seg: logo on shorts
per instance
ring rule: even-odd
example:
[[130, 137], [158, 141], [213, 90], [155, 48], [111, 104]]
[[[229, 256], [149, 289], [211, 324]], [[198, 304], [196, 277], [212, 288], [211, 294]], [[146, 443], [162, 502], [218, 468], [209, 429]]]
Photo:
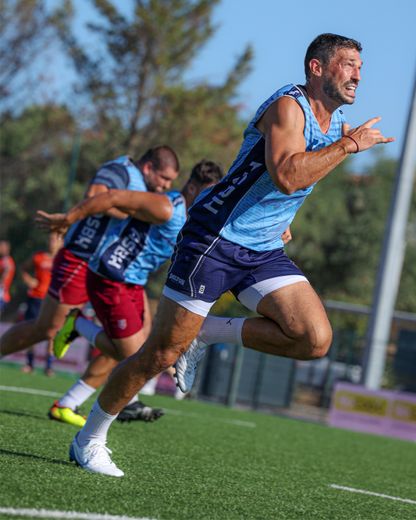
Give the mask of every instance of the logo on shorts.
[[200, 285], [198, 292], [200, 294], [204, 294], [205, 290], [205, 285]]
[[118, 328], [122, 330], [125, 330], [127, 327], [127, 320], [125, 319], [121, 319], [117, 321]]
[[185, 280], [174, 274], [170, 274], [169, 277], [169, 279], [173, 280], [173, 281], [178, 283], [179, 284], [183, 286], [185, 284]]

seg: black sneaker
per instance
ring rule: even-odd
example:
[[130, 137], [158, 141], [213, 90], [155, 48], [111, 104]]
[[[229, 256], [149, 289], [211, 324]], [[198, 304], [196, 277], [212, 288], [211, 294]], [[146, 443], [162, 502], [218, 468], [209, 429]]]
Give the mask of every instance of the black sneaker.
[[123, 422], [128, 422], [132, 421], [139, 420], [147, 422], [152, 422], [158, 419], [164, 415], [164, 410], [157, 408], [152, 408], [146, 405], [142, 401], [137, 401], [128, 405], [118, 414], [117, 420]]

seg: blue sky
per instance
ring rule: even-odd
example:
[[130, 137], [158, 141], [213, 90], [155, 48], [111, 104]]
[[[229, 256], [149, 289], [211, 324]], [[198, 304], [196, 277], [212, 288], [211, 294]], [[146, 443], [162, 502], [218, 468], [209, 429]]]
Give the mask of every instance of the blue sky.
[[[362, 58], [364, 62], [362, 77], [355, 104], [344, 108], [346, 116], [352, 126], [356, 126], [375, 116], [383, 116], [379, 126], [385, 135], [396, 137], [396, 142], [385, 146], [385, 152], [390, 156], [399, 157], [402, 146], [410, 99], [416, 72], [416, 0], [350, 0], [346, 2], [298, 0], [287, 1], [275, 0], [223, 0], [214, 10], [214, 23], [218, 28], [215, 34], [198, 55], [187, 75], [188, 81], [208, 80], [214, 83], [220, 82], [247, 44], [251, 43], [254, 48], [253, 70], [240, 87], [237, 101], [241, 104], [243, 116], [249, 118], [263, 101], [278, 88], [289, 82], [300, 83], [304, 82], [303, 61], [307, 46], [316, 35], [325, 32], [332, 32], [352, 37], [360, 41], [363, 46]], [[82, 13], [78, 20], [80, 34], [86, 34], [81, 27], [82, 21], [89, 18], [93, 12], [87, 0], [73, 0], [77, 10]], [[371, 161], [371, 151], [358, 156], [355, 164], [357, 171], [364, 168], [366, 163]], [[129, 1], [112, 1], [128, 11]], [[49, 0], [48, 4], [53, 6], [56, 0]]]

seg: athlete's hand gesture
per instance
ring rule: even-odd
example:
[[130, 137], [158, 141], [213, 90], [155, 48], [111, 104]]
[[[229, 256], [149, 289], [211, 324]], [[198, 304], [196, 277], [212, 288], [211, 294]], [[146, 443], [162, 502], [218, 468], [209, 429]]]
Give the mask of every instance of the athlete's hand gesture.
[[343, 139], [349, 153], [357, 153], [368, 149], [378, 144], [393, 142], [395, 139], [392, 137], [384, 137], [379, 129], [372, 127], [381, 120], [381, 117], [374, 117], [363, 124], [351, 130], [350, 125], [346, 124], [343, 125]]
[[38, 227], [45, 230], [49, 232], [55, 232], [64, 236], [71, 224], [68, 219], [67, 214], [61, 213], [50, 214], [44, 211], [38, 210], [35, 219], [35, 221]]

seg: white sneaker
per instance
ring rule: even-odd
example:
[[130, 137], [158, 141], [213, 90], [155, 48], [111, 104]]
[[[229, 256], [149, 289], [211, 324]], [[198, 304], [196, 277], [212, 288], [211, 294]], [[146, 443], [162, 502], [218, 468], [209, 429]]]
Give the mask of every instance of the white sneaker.
[[182, 390], [178, 387], [177, 386], [175, 392], [174, 397], [176, 400], [180, 400], [184, 399], [187, 395], [186, 393], [182, 392]]
[[78, 432], [71, 444], [69, 452], [69, 457], [70, 461], [75, 461], [77, 465], [86, 470], [94, 473], [98, 473], [110, 476], [120, 477], [124, 476], [124, 472], [119, 469], [112, 461], [110, 457], [111, 451], [105, 444], [95, 441], [90, 442], [81, 448], [77, 440]]
[[208, 345], [197, 338], [195, 338], [190, 345], [189, 350], [180, 356], [174, 366], [176, 370], [174, 376], [177, 380], [177, 384], [181, 391], [185, 393], [190, 391], [193, 385], [195, 379], [197, 366], [204, 356]]

